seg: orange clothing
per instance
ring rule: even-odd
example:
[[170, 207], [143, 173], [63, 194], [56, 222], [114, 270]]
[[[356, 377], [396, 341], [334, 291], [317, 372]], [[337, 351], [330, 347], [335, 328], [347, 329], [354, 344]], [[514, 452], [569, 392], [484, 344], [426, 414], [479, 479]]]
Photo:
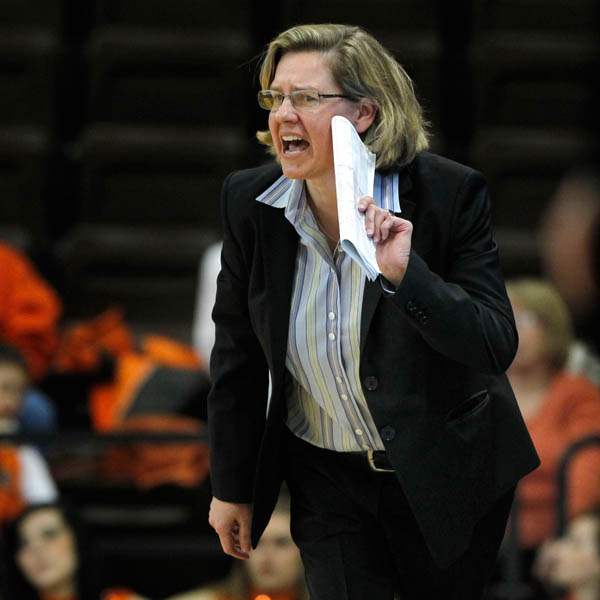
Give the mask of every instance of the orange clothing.
[[0, 445], [0, 524], [13, 519], [17, 517], [25, 507], [25, 501], [21, 494], [20, 485], [20, 463], [17, 449], [13, 446], [5, 445]]
[[[556, 505], [558, 494], [556, 479], [559, 462], [564, 453], [573, 442], [590, 433], [600, 433], [600, 390], [586, 378], [562, 373], [553, 379], [539, 412], [527, 420], [527, 425], [541, 460], [541, 466], [521, 480], [518, 487], [519, 501], [519, 534], [522, 547], [533, 548], [554, 535], [556, 523]], [[570, 519], [591, 509], [600, 502], [600, 448], [594, 447], [583, 451], [571, 462], [567, 484], [567, 502]]]
[[46, 372], [58, 343], [57, 325], [62, 309], [61, 303], [56, 293], [39, 275], [30, 261], [21, 253], [0, 242], [0, 340], [13, 345], [22, 352], [34, 379], [40, 379]]

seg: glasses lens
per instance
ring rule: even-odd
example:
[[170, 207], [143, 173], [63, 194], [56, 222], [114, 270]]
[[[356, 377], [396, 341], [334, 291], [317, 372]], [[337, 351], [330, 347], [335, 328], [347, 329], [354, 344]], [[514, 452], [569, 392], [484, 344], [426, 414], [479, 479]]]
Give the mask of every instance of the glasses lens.
[[292, 103], [296, 108], [303, 109], [307, 109], [316, 108], [319, 104], [320, 99], [317, 91], [313, 90], [298, 90], [291, 93], [291, 97]]
[[262, 108], [266, 110], [271, 110], [273, 103], [273, 99], [272, 94], [268, 91], [260, 91], [257, 96], [259, 105]]

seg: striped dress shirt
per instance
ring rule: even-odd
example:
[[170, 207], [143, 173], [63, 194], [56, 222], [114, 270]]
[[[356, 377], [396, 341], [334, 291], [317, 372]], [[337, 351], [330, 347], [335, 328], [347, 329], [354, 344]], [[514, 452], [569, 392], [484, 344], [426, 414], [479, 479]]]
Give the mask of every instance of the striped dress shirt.
[[[306, 197], [304, 180], [291, 180], [283, 176], [256, 199], [272, 207], [284, 209], [286, 217], [297, 231], [299, 238], [290, 314], [286, 366], [289, 373], [287, 395], [287, 426], [295, 435], [316, 446], [337, 451], [385, 450], [369, 410], [362, 390], [359, 371], [360, 361], [360, 326], [365, 277], [359, 265], [339, 247], [332, 253], [325, 236], [319, 228]], [[399, 174], [382, 175], [376, 172], [373, 197], [378, 206], [400, 213], [398, 189]]]

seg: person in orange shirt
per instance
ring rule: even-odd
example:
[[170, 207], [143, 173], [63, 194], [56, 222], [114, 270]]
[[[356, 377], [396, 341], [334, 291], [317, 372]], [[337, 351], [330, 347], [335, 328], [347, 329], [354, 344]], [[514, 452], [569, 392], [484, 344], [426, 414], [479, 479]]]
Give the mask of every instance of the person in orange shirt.
[[57, 294], [40, 275], [27, 257], [4, 243], [0, 242], [0, 339], [17, 347], [25, 357], [31, 374], [34, 380], [39, 381], [47, 371], [58, 343], [57, 325], [62, 309], [62, 304]]
[[[541, 280], [525, 279], [511, 282], [506, 286], [512, 303], [520, 342], [518, 352], [508, 372], [509, 378], [521, 410], [541, 460], [541, 466], [522, 480], [517, 489], [519, 510], [518, 517], [518, 528], [520, 544], [525, 553], [525, 566], [530, 566], [540, 545], [554, 535], [556, 526], [556, 508], [558, 492], [556, 481], [557, 471], [561, 458], [570, 445], [587, 434], [600, 433], [600, 390], [590, 381], [582, 376], [569, 374], [564, 369], [573, 337], [571, 319], [566, 305], [554, 288]], [[582, 452], [572, 462], [567, 483], [567, 502], [570, 519], [589, 510], [600, 502], [600, 449], [591, 448]]]
[[8, 556], [11, 591], [11, 597], [20, 600], [144, 600], [129, 590], [108, 590], [98, 596], [91, 591], [85, 577], [88, 572], [86, 560], [85, 537], [72, 514], [62, 506], [55, 504], [31, 505], [15, 520], [8, 532], [6, 550]]
[[169, 598], [169, 600], [308, 600], [308, 593], [304, 581], [304, 572], [299, 551], [292, 539], [290, 532], [290, 502], [288, 492], [282, 491], [271, 519], [256, 549], [252, 552], [248, 561], [234, 565], [230, 576], [224, 581]]

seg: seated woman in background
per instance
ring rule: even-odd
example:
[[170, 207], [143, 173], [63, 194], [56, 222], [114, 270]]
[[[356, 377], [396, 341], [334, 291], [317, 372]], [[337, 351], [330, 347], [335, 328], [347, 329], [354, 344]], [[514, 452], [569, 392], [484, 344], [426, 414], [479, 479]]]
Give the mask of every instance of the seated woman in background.
[[237, 561], [227, 579], [219, 583], [170, 598], [170, 600], [308, 600], [308, 594], [304, 581], [304, 572], [299, 551], [292, 539], [290, 532], [290, 502], [288, 494], [282, 491], [271, 519], [257, 547], [251, 554], [247, 561]]
[[6, 550], [9, 567], [11, 598], [22, 600], [110, 600], [143, 600], [138, 596], [125, 590], [110, 590], [99, 595], [92, 592], [84, 578], [90, 572], [86, 569], [85, 560], [86, 553], [80, 529], [75, 524], [75, 520], [64, 508], [57, 504], [32, 505], [21, 514], [8, 531]]
[[[521, 410], [541, 460], [541, 466], [521, 480], [517, 491], [519, 502], [518, 527], [520, 544], [525, 553], [525, 567], [530, 568], [539, 546], [554, 535], [556, 525], [555, 520], [558, 491], [556, 483], [557, 471], [561, 457], [575, 441], [590, 433], [600, 433], [600, 390], [586, 378], [565, 372], [565, 363], [572, 340], [571, 320], [567, 307], [555, 289], [541, 280], [524, 279], [508, 283], [507, 289], [513, 307], [519, 338], [519, 349], [508, 373], [509, 378]], [[567, 504], [570, 518], [590, 510], [600, 502], [600, 450], [594, 448], [583, 451], [572, 461], [567, 484]]]
[[562, 538], [548, 542], [543, 546], [536, 559], [535, 570], [537, 577], [550, 587], [556, 587], [566, 589], [565, 600], [597, 600], [600, 596], [600, 506], [592, 512], [583, 514], [574, 519], [570, 524], [566, 535]]

